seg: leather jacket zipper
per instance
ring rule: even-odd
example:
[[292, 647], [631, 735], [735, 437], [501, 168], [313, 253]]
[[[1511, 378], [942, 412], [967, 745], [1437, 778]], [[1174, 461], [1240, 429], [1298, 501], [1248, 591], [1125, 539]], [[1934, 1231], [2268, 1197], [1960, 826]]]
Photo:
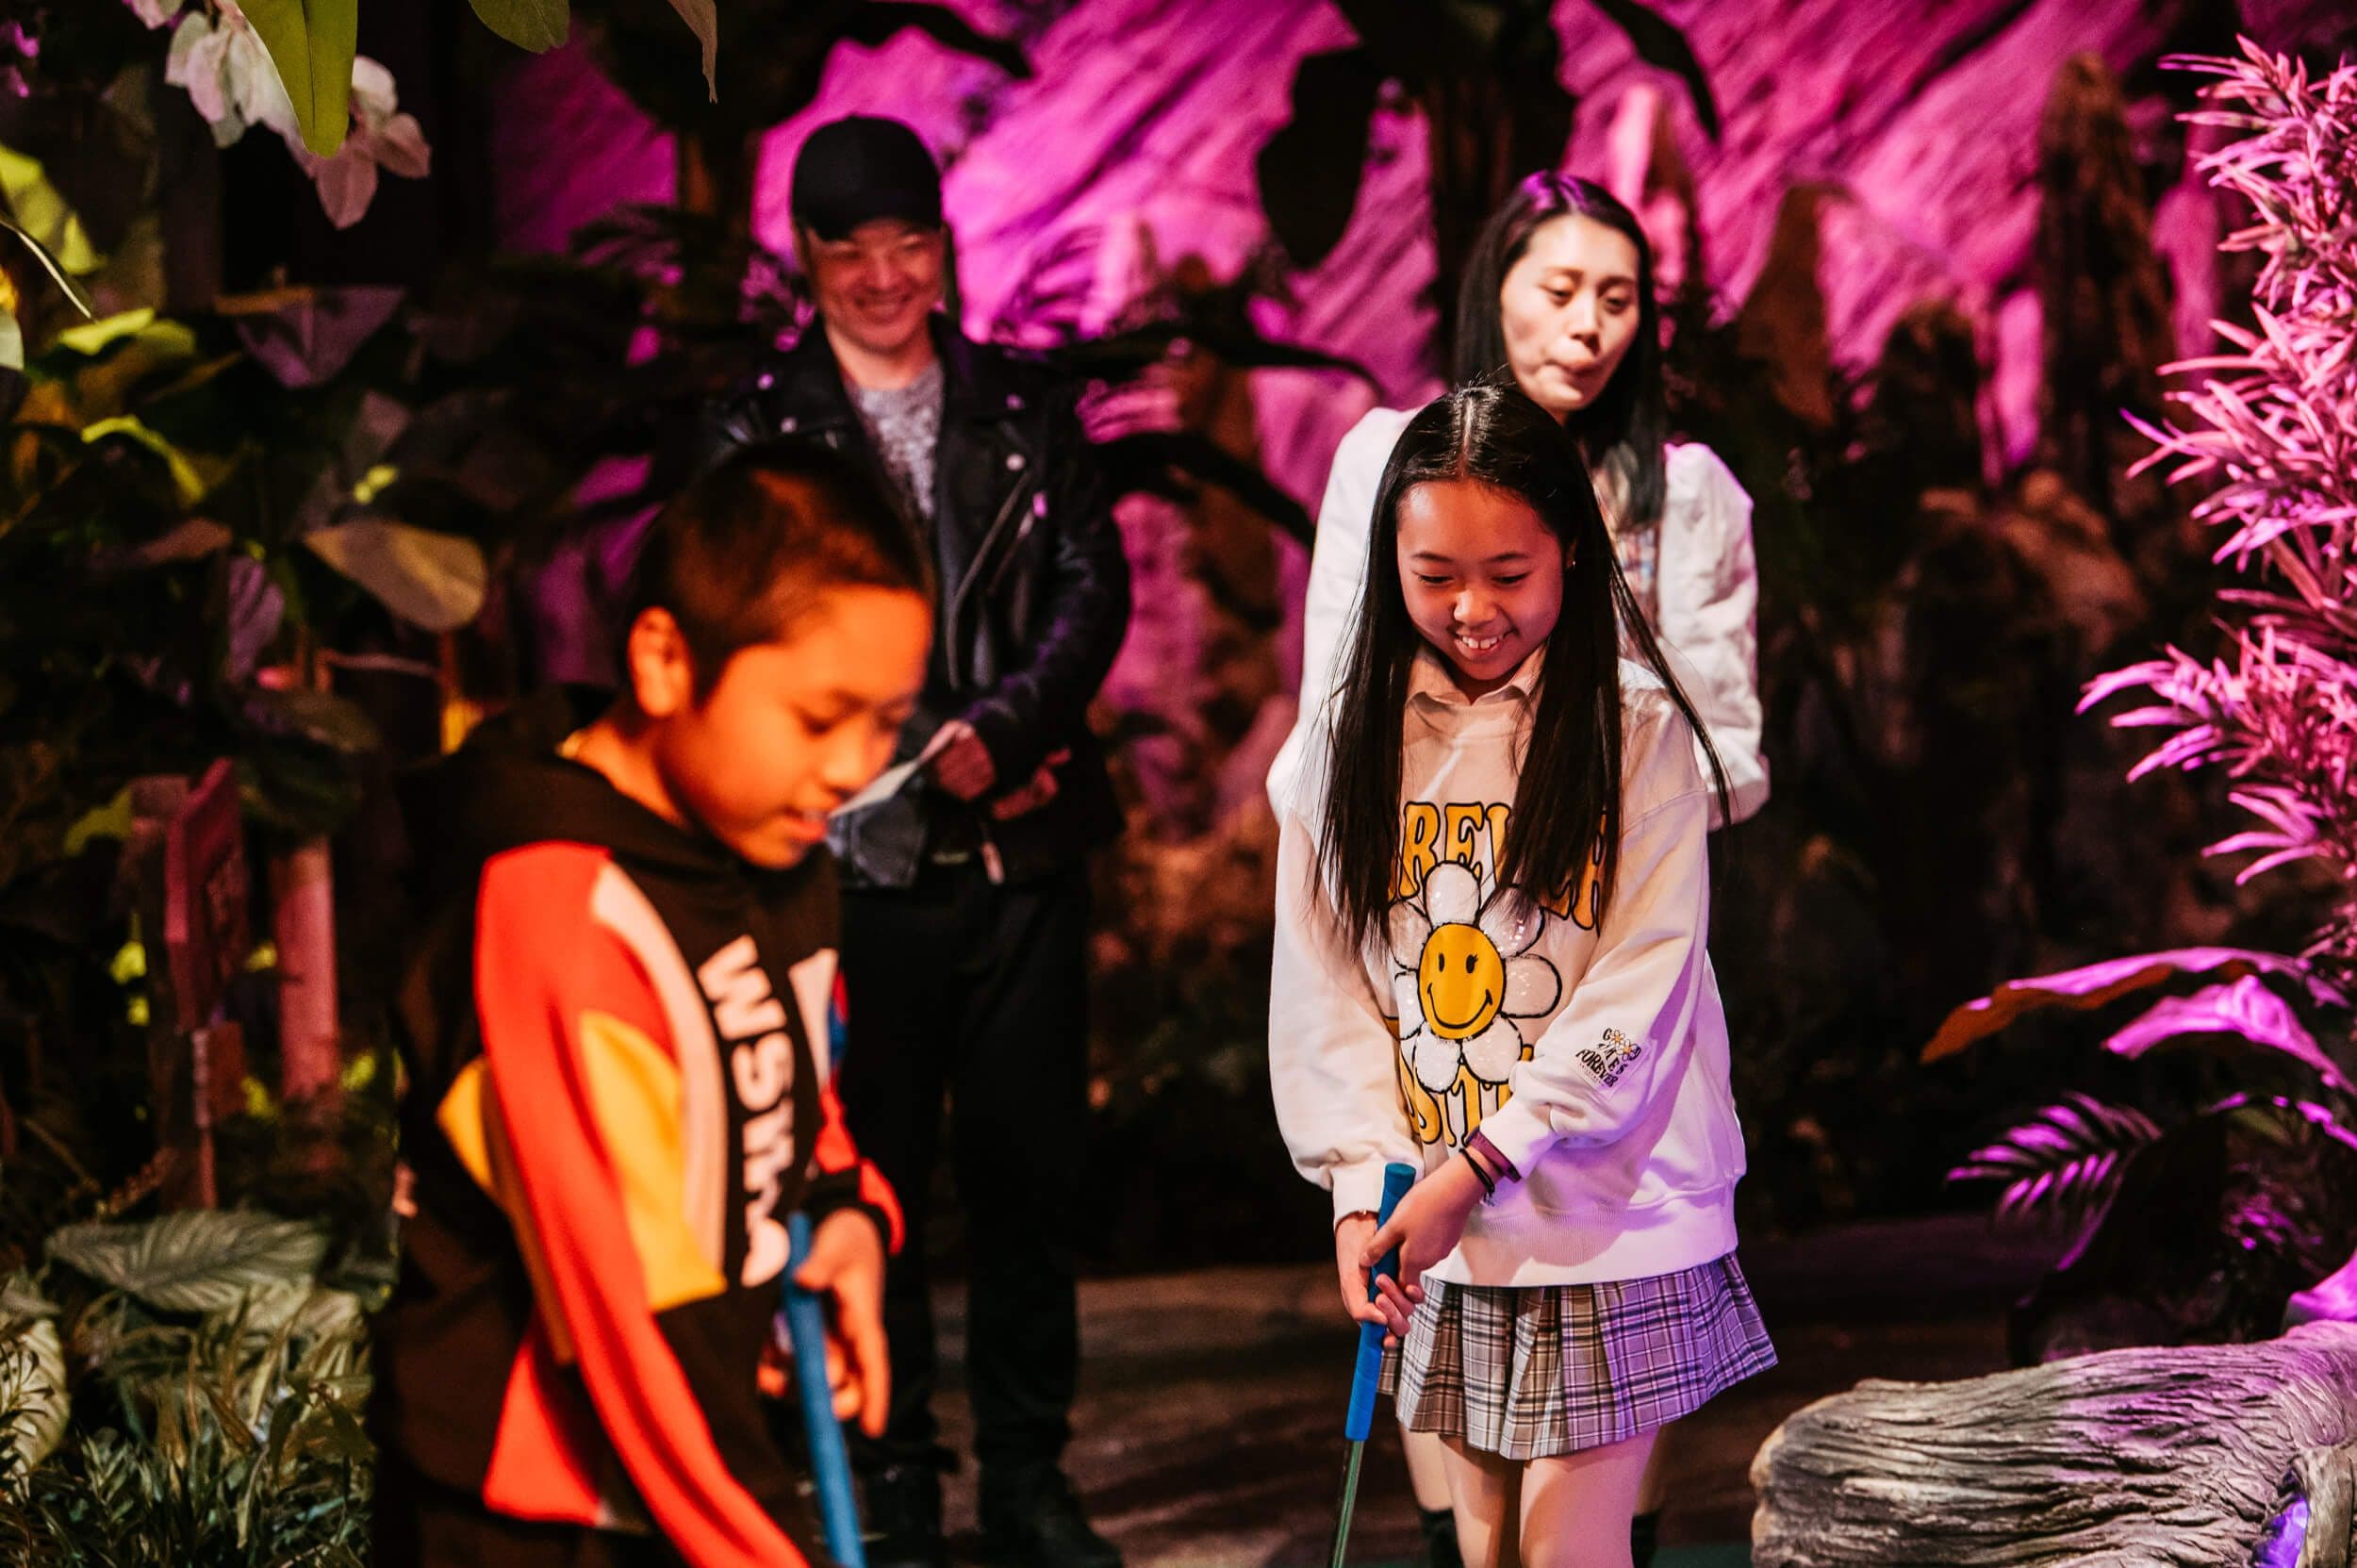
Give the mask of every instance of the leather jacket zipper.
[[961, 667], [961, 640], [955, 635], [967, 597], [975, 586], [991, 553], [1021, 504], [1037, 483], [1034, 476], [1028, 475], [1013, 489], [986, 532], [950, 602], [948, 619], [950, 641], [945, 654], [948, 672], [952, 688], [963, 688], [964, 676]]

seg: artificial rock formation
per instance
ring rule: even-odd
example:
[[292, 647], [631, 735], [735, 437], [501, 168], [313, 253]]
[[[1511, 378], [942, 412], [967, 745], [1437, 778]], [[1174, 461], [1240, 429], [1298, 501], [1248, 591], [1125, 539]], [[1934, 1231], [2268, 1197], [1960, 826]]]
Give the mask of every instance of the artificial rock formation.
[[1951, 1384], [1872, 1381], [1805, 1408], [1781, 1425], [1755, 1456], [1751, 1476], [1758, 1497], [1751, 1560], [1761, 1568], [1845, 1568], [1953, 1563], [2074, 1568], [2246, 1564], [2288, 1497], [2284, 1479], [2297, 1469], [2310, 1504], [2309, 1547], [2299, 1568], [2341, 1568], [2350, 1560], [2349, 1461], [2357, 1447], [2357, 1325], [2315, 1324], [2266, 1344], [2113, 1351]]
[[[1713, 85], [1724, 124], [1715, 143], [1702, 134], [1675, 79], [1638, 60], [1628, 41], [1586, 0], [1559, 0], [1560, 78], [1581, 105], [1563, 167], [1608, 177], [1624, 159], [1612, 143], [1631, 92], [1661, 93], [1691, 184], [1690, 206], [1707, 281], [1739, 300], [1764, 267], [1785, 190], [1816, 182], [1829, 190], [1821, 256], [1829, 335], [1837, 358], [1854, 367], [1871, 359], [1901, 312], [1924, 296], [1953, 299], [1993, 334], [2008, 299], [2024, 304], [2011, 423], [2034, 429], [2041, 332], [2027, 277], [2038, 233], [2037, 131], [2059, 62], [2086, 51], [2129, 84], [2132, 119], [2154, 124], [2155, 60], [2171, 49], [2230, 47], [2235, 21], [2268, 45], [2332, 44], [2348, 20], [2336, 0], [2277, 0], [2228, 8], [2204, 0], [1947, 0], [1915, 7], [1845, 0], [1728, 0], [1656, 7], [1682, 27]], [[1267, 238], [1254, 188], [1253, 155], [1288, 116], [1292, 71], [1302, 56], [1350, 42], [1348, 25], [1327, 0], [958, 0], [954, 9], [1029, 48], [1035, 75], [1024, 83], [909, 33], [877, 49], [839, 48], [816, 104], [771, 136], [756, 197], [755, 228], [773, 246], [786, 243], [785, 182], [792, 156], [812, 125], [855, 109], [907, 118], [950, 157], [948, 190], [971, 324], [985, 325], [1037, 256], [1079, 230], [1148, 224], [1166, 255], [1197, 254], [1231, 276]], [[1426, 139], [1403, 115], [1380, 112], [1357, 212], [1339, 250], [1270, 311], [1270, 329], [1368, 363], [1392, 402], [1429, 394], [1432, 267]], [[514, 243], [547, 247], [618, 201], [667, 199], [676, 161], [668, 146], [575, 49], [522, 64], [500, 100], [495, 136], [503, 231]], [[1360, 408], [1324, 385], [1272, 382], [1258, 414], [1271, 470], [1304, 499], [1314, 499], [1334, 446]]]

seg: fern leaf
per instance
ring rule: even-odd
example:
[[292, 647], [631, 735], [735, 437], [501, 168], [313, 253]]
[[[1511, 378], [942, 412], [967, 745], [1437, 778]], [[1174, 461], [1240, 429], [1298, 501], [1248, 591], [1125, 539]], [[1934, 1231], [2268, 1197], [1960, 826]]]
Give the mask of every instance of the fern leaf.
[[1951, 1181], [1987, 1180], [2006, 1183], [1997, 1201], [1996, 1215], [2000, 1222], [2081, 1230], [2099, 1217], [2113, 1197], [2131, 1155], [2161, 1135], [2160, 1128], [2141, 1112], [2073, 1092], [2062, 1101], [2043, 1108], [1999, 1139], [1972, 1152], [1948, 1175]]

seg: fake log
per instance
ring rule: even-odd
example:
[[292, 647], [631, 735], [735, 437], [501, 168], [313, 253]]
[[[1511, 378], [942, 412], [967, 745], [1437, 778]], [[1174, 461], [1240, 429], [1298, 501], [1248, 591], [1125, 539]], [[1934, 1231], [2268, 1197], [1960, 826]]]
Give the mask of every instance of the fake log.
[[2266, 1559], [2286, 1568], [2347, 1568], [2351, 1561], [2350, 1475], [2357, 1453], [2357, 1325], [2316, 1322], [2264, 1344], [2116, 1350], [1954, 1383], [1914, 1384], [1874, 1380], [1801, 1410], [1769, 1437], [1751, 1467], [1756, 1496], [1752, 1561], [1760, 1568], [1834, 1568], [1961, 1563], [1994, 1565], [2249, 1564], [2290, 1503], [2307, 1535]]

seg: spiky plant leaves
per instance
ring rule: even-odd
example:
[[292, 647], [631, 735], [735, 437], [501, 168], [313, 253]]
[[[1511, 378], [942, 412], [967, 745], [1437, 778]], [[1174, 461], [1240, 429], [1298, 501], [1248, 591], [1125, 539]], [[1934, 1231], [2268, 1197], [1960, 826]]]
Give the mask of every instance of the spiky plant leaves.
[[1949, 1174], [1951, 1181], [1995, 1180], [2006, 1182], [1996, 1211], [2001, 1221], [2082, 1230], [2099, 1217], [2117, 1191], [2128, 1158], [2161, 1136], [2161, 1129], [2143, 1113], [2072, 1091], [2063, 1101], [2045, 1107], [1997, 1140], [1975, 1151]]
[[9, 1474], [23, 1475], [40, 1464], [56, 1446], [63, 1434], [70, 1408], [67, 1373], [60, 1336], [54, 1316], [9, 1316], [0, 1327], [0, 1444], [7, 1446]]

